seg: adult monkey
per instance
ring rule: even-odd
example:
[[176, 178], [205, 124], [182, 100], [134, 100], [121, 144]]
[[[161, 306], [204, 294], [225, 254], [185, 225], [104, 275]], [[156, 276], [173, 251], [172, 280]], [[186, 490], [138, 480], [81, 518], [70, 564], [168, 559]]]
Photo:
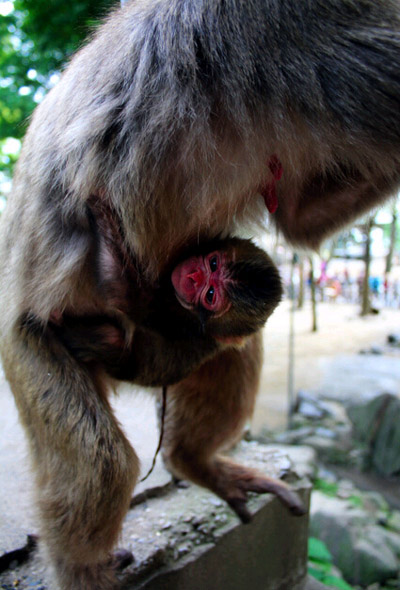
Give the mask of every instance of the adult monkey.
[[[237, 226], [264, 219], [263, 201], [274, 214], [275, 225], [293, 242], [314, 246], [328, 233], [379, 203], [398, 188], [400, 151], [399, 1], [395, 0], [247, 0], [147, 0], [132, 2], [109, 18], [89, 45], [77, 54], [59, 83], [38, 108], [30, 126], [16, 174], [13, 194], [1, 228], [2, 293], [1, 344], [4, 363], [27, 432], [36, 469], [43, 529], [61, 590], [107, 590], [115, 586], [108, 556], [119, 531], [138, 471], [138, 461], [110, 411], [104, 384], [93, 379], [46, 329], [48, 319], [61, 312], [115, 314], [97, 292], [90, 264], [98, 245], [85, 204], [91, 199], [104, 199], [116, 214], [122, 239], [154, 282], [175, 252], [197, 235], [232, 234]], [[169, 390], [173, 410], [168, 417], [167, 455], [176, 472], [212, 489], [232, 502], [244, 503], [245, 490], [257, 488], [252, 472], [219, 458], [216, 451], [236, 436], [253, 406], [261, 360], [257, 336], [243, 350], [227, 350]], [[276, 187], [280, 164], [285, 172]], [[26, 323], [28, 313], [35, 321]]]

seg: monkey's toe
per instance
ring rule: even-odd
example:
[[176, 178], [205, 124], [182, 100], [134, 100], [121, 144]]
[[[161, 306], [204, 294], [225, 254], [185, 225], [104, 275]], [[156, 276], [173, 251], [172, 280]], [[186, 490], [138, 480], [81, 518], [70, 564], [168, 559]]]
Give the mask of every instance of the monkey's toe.
[[113, 568], [117, 571], [121, 571], [127, 567], [135, 561], [134, 556], [132, 552], [123, 548], [118, 548], [113, 554], [111, 561]]
[[293, 515], [298, 516], [304, 515], [307, 512], [302, 501], [299, 497], [297, 493], [290, 489], [288, 485], [282, 481], [271, 478], [263, 477], [258, 477], [247, 482], [246, 491], [249, 491], [257, 493], [272, 493], [286, 506]]
[[299, 503], [297, 505], [293, 505], [289, 507], [290, 512], [295, 516], [302, 516], [307, 513], [307, 510], [304, 505], [300, 500]]
[[231, 508], [237, 515], [243, 524], [247, 524], [251, 522], [252, 518], [252, 515], [247, 507], [246, 503], [246, 499], [235, 498], [227, 501], [228, 504]]

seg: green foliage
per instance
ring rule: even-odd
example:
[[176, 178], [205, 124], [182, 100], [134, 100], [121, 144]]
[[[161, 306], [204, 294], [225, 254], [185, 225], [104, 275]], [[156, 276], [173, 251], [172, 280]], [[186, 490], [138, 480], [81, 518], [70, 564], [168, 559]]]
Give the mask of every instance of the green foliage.
[[5, 16], [0, 16], [0, 172], [10, 173], [14, 162], [14, 157], [5, 157], [1, 149], [1, 143], [6, 137], [21, 138], [25, 133], [30, 114], [52, 84], [52, 76], [59, 73], [63, 64], [82, 43], [85, 37], [113, 6], [119, 5], [119, 0], [75, 0], [71, 2], [59, 0], [14, 0], [14, 10]]
[[364, 502], [362, 498], [362, 497], [356, 495], [352, 495], [347, 498], [346, 498], [354, 507], [361, 508], [364, 506]]
[[[335, 482], [330, 482], [323, 479], [317, 478], [314, 483], [314, 489], [319, 491], [324, 494], [330, 497], [337, 497], [338, 491], [338, 484]], [[355, 507], [363, 507], [363, 501], [362, 497], [354, 494], [346, 498], [347, 501], [351, 503]]]
[[27, 47], [16, 30], [21, 19], [21, 15], [17, 13], [12, 14], [0, 20], [0, 76], [1, 80], [0, 107], [0, 138], [11, 137], [20, 137], [24, 131], [22, 122], [30, 113], [34, 105], [32, 92], [28, 93], [29, 83], [28, 73], [29, 69], [27, 54]]
[[335, 576], [330, 575], [326, 575], [322, 581], [325, 585], [343, 590], [352, 590], [352, 586], [351, 586], [346, 582], [342, 579]]
[[46, 64], [45, 71], [43, 71], [43, 64], [40, 70], [45, 74], [50, 71], [59, 70], [65, 59], [76, 50], [93, 27], [98, 24], [112, 6], [120, 4], [115, 0], [90, 0], [67, 2], [63, 0], [14, 0], [15, 11], [20, 11], [23, 16], [21, 23], [21, 30], [24, 35], [32, 44], [33, 51], [30, 57], [33, 57], [40, 67], [39, 61], [44, 59]]
[[308, 541], [308, 556], [309, 562], [308, 573], [327, 586], [344, 590], [354, 590], [347, 582], [331, 573], [332, 567], [332, 556], [325, 544], [320, 540], [311, 536]]
[[316, 562], [325, 563], [332, 563], [332, 556], [325, 544], [320, 540], [314, 537], [310, 537], [308, 541], [308, 553], [309, 559]]
[[337, 496], [338, 488], [338, 484], [334, 482], [330, 482], [326, 480], [318, 478], [317, 478], [314, 483], [314, 489], [319, 491], [330, 497], [335, 497]]

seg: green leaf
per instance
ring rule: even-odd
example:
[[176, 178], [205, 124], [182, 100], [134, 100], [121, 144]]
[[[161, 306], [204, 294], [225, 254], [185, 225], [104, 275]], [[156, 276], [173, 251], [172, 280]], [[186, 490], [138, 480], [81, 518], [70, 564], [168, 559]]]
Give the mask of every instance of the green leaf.
[[332, 564], [328, 562], [324, 562], [310, 559], [309, 561], [310, 567], [312, 567], [323, 573], [323, 575], [325, 575], [329, 574], [332, 568]]
[[352, 495], [348, 497], [348, 500], [353, 506], [358, 507], [362, 507], [363, 505], [363, 500], [360, 496]]
[[309, 559], [320, 562], [325, 563], [332, 563], [332, 556], [324, 542], [311, 536], [308, 540], [308, 553]]
[[[30, 115], [37, 104], [52, 85], [52, 74], [59, 73], [67, 60], [82, 44], [95, 23], [99, 23], [111, 8], [119, 6], [119, 0], [75, 0], [69, 3], [64, 0], [13, 0], [14, 10], [6, 16], [0, 18], [0, 141], [8, 137], [21, 139], [25, 133]], [[15, 158], [9, 156], [3, 152], [0, 144], [0, 173], [11, 176]]]
[[308, 566], [308, 573], [318, 580], [321, 581], [326, 577], [326, 574], [318, 569]]
[[329, 575], [324, 577], [322, 581], [325, 585], [340, 589], [341, 590], [353, 590], [353, 587], [351, 586], [344, 580], [335, 576]]
[[321, 479], [317, 478], [314, 483], [314, 489], [320, 491], [325, 494], [329, 496], [336, 496], [337, 494], [338, 488], [338, 484], [334, 482], [329, 482], [323, 479]]

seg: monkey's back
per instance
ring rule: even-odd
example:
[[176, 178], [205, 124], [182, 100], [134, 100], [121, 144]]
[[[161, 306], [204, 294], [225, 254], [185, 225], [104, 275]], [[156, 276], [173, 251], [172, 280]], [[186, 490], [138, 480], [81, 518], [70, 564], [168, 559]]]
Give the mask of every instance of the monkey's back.
[[[296, 229], [296, 217], [290, 218], [291, 204], [312, 194], [323, 200], [333, 177], [371, 178], [385, 194], [398, 183], [400, 126], [399, 28], [399, 2], [299, 2], [265, 0], [214, 2], [182, 0], [132, 2], [109, 18], [84, 48], [72, 59], [61, 80], [35, 111], [17, 169], [12, 196], [2, 223], [2, 258], [6, 268], [2, 275], [2, 293], [13, 293], [6, 304], [9, 316], [30, 308], [46, 320], [53, 307], [73, 303], [93, 245], [84, 203], [94, 194], [111, 202], [120, 218], [125, 240], [153, 278], [184, 241], [198, 234], [213, 236], [235, 231], [236, 227], [265, 221], [265, 208], [257, 189], [265, 179], [269, 156], [277, 153], [285, 171], [279, 185], [276, 221], [294, 241], [310, 241], [306, 231]], [[343, 204], [324, 221], [334, 227], [348, 216]], [[317, 224], [312, 233], [317, 240], [327, 229]], [[375, 155], [379, 143], [380, 158]]]

